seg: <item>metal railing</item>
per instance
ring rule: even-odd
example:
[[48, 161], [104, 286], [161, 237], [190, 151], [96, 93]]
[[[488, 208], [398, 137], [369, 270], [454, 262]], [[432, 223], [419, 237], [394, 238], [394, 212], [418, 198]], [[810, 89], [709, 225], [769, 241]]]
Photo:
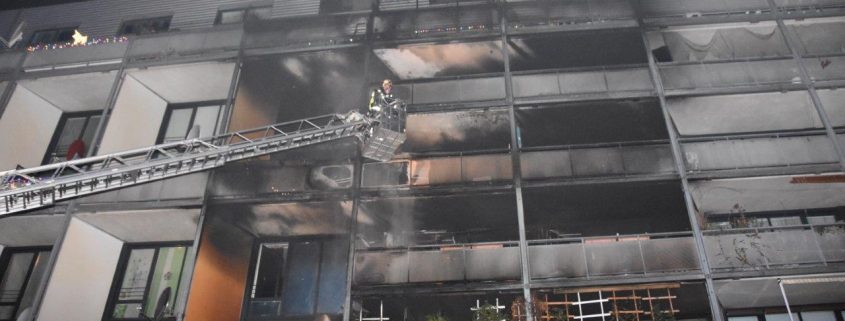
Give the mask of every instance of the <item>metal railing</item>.
[[780, 226], [782, 227], [756, 227], [720, 230], [713, 230], [703, 231], [703, 235], [708, 262], [714, 270], [754, 270], [808, 266], [825, 266], [834, 263], [845, 263], [845, 223], [831, 223], [831, 224]]
[[[569, 238], [529, 241], [530, 275], [534, 279], [586, 278], [697, 271], [699, 266], [692, 235], [688, 232], [633, 235], [622, 235], [603, 237]], [[519, 280], [521, 271], [518, 241], [432, 245], [397, 248], [371, 248], [357, 250], [354, 279], [357, 285], [372, 285], [414, 283], [505, 280]]]

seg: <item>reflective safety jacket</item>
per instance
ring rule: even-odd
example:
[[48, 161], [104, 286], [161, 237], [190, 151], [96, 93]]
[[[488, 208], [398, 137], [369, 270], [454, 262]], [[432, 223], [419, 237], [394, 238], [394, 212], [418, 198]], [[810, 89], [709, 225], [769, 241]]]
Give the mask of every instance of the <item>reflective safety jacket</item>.
[[371, 91], [371, 93], [368, 108], [370, 113], [376, 113], [380, 112], [396, 99], [392, 93], [385, 93], [382, 88], [377, 88]]

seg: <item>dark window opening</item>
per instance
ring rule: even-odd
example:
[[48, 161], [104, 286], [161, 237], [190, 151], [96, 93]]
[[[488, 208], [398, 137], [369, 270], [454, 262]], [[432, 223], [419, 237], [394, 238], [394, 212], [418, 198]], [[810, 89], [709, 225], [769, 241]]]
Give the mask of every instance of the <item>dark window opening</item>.
[[223, 101], [207, 102], [171, 105], [167, 109], [157, 140], [157, 144], [180, 141], [191, 138], [209, 137], [215, 135], [221, 126], [223, 114], [222, 112]]
[[180, 289], [185, 262], [186, 254], [190, 252], [191, 247], [187, 244], [177, 245], [145, 246], [141, 247], [127, 247], [123, 251], [112, 288], [109, 307], [106, 311], [105, 320], [141, 320], [154, 315], [161, 296], [170, 293], [164, 312], [165, 320], [175, 320], [174, 308]]
[[664, 45], [660, 47], [653, 50], [652, 51], [656, 61], [659, 62], [672, 62], [673, 60], [671, 53], [671, 52], [668, 47]]
[[254, 19], [259, 20], [271, 19], [272, 10], [272, 6], [264, 6], [262, 7], [255, 7], [220, 10], [217, 15], [215, 23], [217, 25], [240, 23]]
[[160, 17], [141, 19], [127, 21], [122, 23], [118, 32], [118, 36], [133, 35], [139, 35], [150, 34], [168, 31], [169, 30], [172, 17], [168, 16], [166, 17]]
[[32, 46], [41, 45], [57, 44], [62, 43], [72, 42], [75, 31], [78, 27], [67, 27], [65, 28], [60, 28], [44, 30], [35, 31], [32, 36], [29, 44]]
[[85, 157], [92, 143], [94, 135], [101, 117], [99, 111], [88, 111], [90, 112], [68, 113], [63, 114], [56, 129], [42, 164], [48, 164], [62, 162]]
[[308, 317], [319, 314], [340, 315], [343, 311], [342, 307], [345, 296], [343, 289], [346, 278], [346, 268], [348, 252], [348, 244], [343, 238], [326, 238], [317, 240], [299, 240], [288, 242], [273, 242], [261, 243], [254, 258], [254, 266], [250, 277], [252, 281], [247, 304], [247, 320], [265, 320], [269, 318], [288, 317]]
[[28, 311], [30, 314], [37, 288], [44, 274], [45, 266], [50, 254], [49, 248], [36, 248], [32, 249], [6, 249], [0, 262], [0, 274], [2, 278], [0, 282], [0, 321], [15, 320], [22, 314]]

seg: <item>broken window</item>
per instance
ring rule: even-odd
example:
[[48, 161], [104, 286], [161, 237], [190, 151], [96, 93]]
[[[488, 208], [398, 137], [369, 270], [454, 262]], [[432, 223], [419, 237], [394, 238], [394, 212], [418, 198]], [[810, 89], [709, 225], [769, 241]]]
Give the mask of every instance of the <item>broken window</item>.
[[[146, 318], [153, 317], [157, 310], [159, 302], [167, 302], [164, 315], [167, 319], [175, 317], [174, 308], [180, 289], [186, 254], [190, 252], [191, 247], [186, 245], [178, 245], [176, 246], [153, 246], [131, 247], [124, 250], [116, 276], [111, 296], [110, 320]], [[164, 298], [169, 296], [169, 300]]]
[[288, 242], [280, 242], [262, 243], [255, 258], [255, 269], [252, 273], [252, 282], [248, 310], [248, 320], [268, 318], [283, 316], [288, 317], [301, 317], [319, 314], [337, 315], [341, 313], [345, 292], [338, 289], [343, 289], [346, 279], [346, 271], [348, 248], [346, 240], [339, 238], [295, 240]]
[[56, 129], [43, 162], [45, 164], [61, 162], [85, 157], [90, 147], [101, 117], [99, 111], [91, 112], [69, 113], [63, 114]]

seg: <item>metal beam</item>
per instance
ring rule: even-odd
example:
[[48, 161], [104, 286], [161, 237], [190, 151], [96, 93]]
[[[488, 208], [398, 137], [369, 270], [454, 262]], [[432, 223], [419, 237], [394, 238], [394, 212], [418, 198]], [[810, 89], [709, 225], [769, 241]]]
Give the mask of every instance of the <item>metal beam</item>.
[[7, 82], [7, 86], [0, 95], [0, 119], [2, 119], [6, 108], [17, 85], [17, 81], [22, 70], [24, 62], [25, 62], [27, 55], [25, 52], [18, 61], [10, 79]]
[[518, 125], [516, 123], [516, 107], [514, 103], [513, 84], [508, 48], [508, 39], [506, 6], [503, 2], [499, 15], [500, 15], [501, 42], [504, 68], [504, 77], [506, 97], [506, 101], [508, 105], [511, 142], [510, 151], [513, 169], [513, 180], [516, 203], [518, 224], [522, 287], [525, 305], [526, 320], [529, 321], [533, 320], [531, 285], [528, 245], [526, 238], [526, 234], [522, 188], [521, 165], [521, 157], [519, 131]]
[[198, 257], [199, 249], [201, 245], [201, 238], [203, 230], [209, 202], [207, 201], [213, 187], [215, 171], [211, 171], [208, 176], [206, 183], [206, 188], [203, 197], [203, 204], [201, 208], [195, 233], [195, 236], [192, 245], [192, 250], [190, 254], [193, 258], [191, 262], [191, 266], [186, 270], [188, 275], [187, 274], [186, 282], [182, 288], [181, 293], [177, 293], [178, 302], [176, 302], [176, 310], [174, 314], [177, 316], [177, 320], [181, 321], [185, 319], [187, 310], [187, 306], [196, 267]]
[[704, 275], [707, 294], [713, 321], [723, 321], [724, 315], [715, 292], [714, 284], [706, 254], [700, 225], [697, 218], [697, 214], [691, 194], [683, 154], [678, 137], [679, 136], [669, 114], [665, 91], [660, 73], [645, 30], [643, 24], [637, 0], [632, 0], [631, 4], [637, 14], [641, 24], [640, 31], [641, 36], [647, 56], [651, 78], [656, 91], [667, 130], [670, 140], [674, 162], [682, 184], [682, 188], [689, 222], [692, 228], [701, 270]]
[[806, 86], [816, 111], [835, 150], [839, 158], [841, 170], [845, 172], [845, 151], [840, 143], [829, 117], [820, 98], [819, 97], [815, 85], [803, 60], [802, 57], [794, 45], [797, 41], [786, 27], [781, 13], [774, 0], [768, 0], [769, 8], [773, 12], [778, 28], [783, 36], [784, 42], [790, 51], [793, 59], [798, 66], [800, 78]]
[[[356, 249], [355, 244], [358, 232], [358, 217], [361, 200], [361, 195], [363, 164], [364, 161], [360, 147], [355, 153], [354, 159], [352, 188], [351, 189], [352, 205], [349, 224], [349, 238], [346, 277], [342, 321], [350, 321], [352, 313], [352, 286], [354, 279], [354, 269]], [[369, 69], [371, 62], [375, 16], [378, 12], [379, 1], [375, 1], [373, 10], [368, 16], [365, 36], [364, 55], [361, 89], [362, 94], [361, 98], [366, 99], [369, 93], [367, 91], [369, 84]]]
[[356, 248], [355, 243], [358, 231], [357, 227], [358, 223], [358, 214], [361, 201], [360, 190], [362, 179], [363, 158], [361, 156], [360, 152], [356, 152], [355, 162], [353, 172], [353, 178], [352, 205], [349, 226], [349, 247], [347, 261], [347, 270], [345, 288], [345, 296], [343, 308], [343, 321], [350, 321], [352, 310], [352, 285], [354, 278], [354, 268]]

